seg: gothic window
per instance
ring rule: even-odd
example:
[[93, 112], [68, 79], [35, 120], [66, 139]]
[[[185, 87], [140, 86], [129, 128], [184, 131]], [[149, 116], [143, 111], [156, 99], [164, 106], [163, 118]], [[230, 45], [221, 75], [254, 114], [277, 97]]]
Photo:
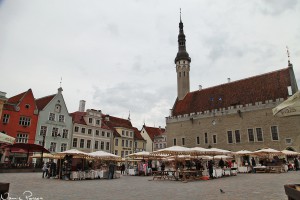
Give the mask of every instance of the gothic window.
[[208, 134], [206, 133], [205, 132], [204, 137], [205, 144], [208, 144]]
[[232, 131], [227, 131], [227, 135], [228, 143], [231, 144], [233, 143], [233, 136]]
[[182, 138], [182, 144], [184, 147], [185, 143], [185, 138]]
[[262, 140], [263, 142], [263, 136], [262, 129], [260, 128], [256, 128], [256, 131], [257, 141], [261, 142]]
[[217, 135], [213, 135], [213, 139], [212, 137], [213, 141], [214, 142], [212, 143], [217, 144]]
[[196, 138], [196, 144], [200, 144], [200, 137], [198, 135]]
[[271, 126], [271, 130], [272, 140], [274, 141], [278, 141], [279, 139], [278, 131], [278, 127], [276, 126]]
[[254, 142], [254, 136], [253, 129], [248, 129], [248, 138], [249, 142]]
[[174, 146], [178, 144], [177, 143], [176, 138], [173, 139], [173, 144]]
[[240, 143], [241, 141], [240, 131], [239, 130], [235, 130], [235, 138], [236, 142], [235, 140], [236, 143]]

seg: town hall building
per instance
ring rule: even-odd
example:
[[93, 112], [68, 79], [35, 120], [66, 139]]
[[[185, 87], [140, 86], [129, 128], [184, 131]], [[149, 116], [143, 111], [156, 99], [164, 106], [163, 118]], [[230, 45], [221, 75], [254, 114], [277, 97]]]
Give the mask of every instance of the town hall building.
[[215, 86], [208, 88], [200, 88], [196, 91], [190, 91], [190, 69], [191, 59], [186, 49], [186, 41], [182, 21], [180, 18], [178, 41], [178, 51], [175, 61], [177, 76], [177, 97], [169, 115], [171, 116], [166, 117], [166, 123], [167, 145], [170, 146], [176, 145], [190, 147], [200, 146], [205, 148], [212, 147], [220, 148], [235, 151], [246, 149], [252, 151], [266, 147], [273, 148], [279, 150], [287, 149], [300, 151], [300, 116], [280, 117], [273, 116], [272, 109], [298, 91], [298, 87], [292, 65], [289, 60], [287, 67], [279, 70]]

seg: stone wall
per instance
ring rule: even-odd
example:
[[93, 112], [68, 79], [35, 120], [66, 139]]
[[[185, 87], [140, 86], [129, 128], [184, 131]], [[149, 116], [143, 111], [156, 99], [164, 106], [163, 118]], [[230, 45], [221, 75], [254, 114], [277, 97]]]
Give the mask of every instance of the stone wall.
[[[173, 146], [173, 140], [175, 137], [177, 141], [177, 145], [182, 145], [182, 138], [184, 138], [186, 148], [187, 147], [191, 147], [200, 146], [206, 148], [209, 146], [236, 151], [244, 149], [252, 151], [266, 147], [282, 150], [290, 147], [297, 151], [300, 151], [300, 116], [286, 117], [282, 118], [274, 117], [271, 109], [275, 107], [284, 100], [282, 98], [275, 101], [258, 102], [254, 105], [248, 105], [244, 106], [240, 105], [213, 111], [207, 111], [199, 113], [194, 113], [178, 116], [171, 116], [166, 118], [167, 127], [166, 130], [168, 146]], [[254, 129], [254, 135], [256, 135], [255, 128], [261, 128], [263, 133], [263, 141], [261, 142], [257, 141], [256, 136], [254, 142], [249, 142], [248, 137], [248, 129]], [[233, 135], [235, 130], [240, 130], [241, 142], [229, 144], [227, 137], [227, 131], [233, 131]], [[278, 126], [279, 141], [273, 141], [271, 135], [271, 126]], [[208, 137], [208, 141], [206, 144], [203, 137], [206, 132]], [[217, 142], [213, 144], [213, 135], [217, 136]], [[286, 143], [286, 139], [291, 139], [291, 143]], [[197, 136], [200, 140], [200, 144], [197, 144]]]

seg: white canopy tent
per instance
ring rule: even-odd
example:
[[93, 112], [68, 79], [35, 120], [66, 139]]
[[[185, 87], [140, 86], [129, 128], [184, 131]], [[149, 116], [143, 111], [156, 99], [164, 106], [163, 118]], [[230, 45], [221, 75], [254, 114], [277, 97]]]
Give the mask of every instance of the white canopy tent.
[[173, 146], [171, 147], [170, 147], [163, 149], [158, 150], [151, 153], [149, 154], [154, 155], [160, 155], [164, 154], [169, 155], [188, 155], [192, 152], [190, 148], [188, 148], [180, 146]]
[[15, 140], [16, 139], [12, 137], [1, 132], [0, 133], [0, 143], [4, 143], [13, 144]]
[[273, 111], [273, 115], [278, 117], [282, 117], [291, 116], [300, 115], [300, 91], [297, 91], [296, 93], [280, 104], [271, 111]]
[[105, 160], [121, 160], [121, 157], [114, 154], [103, 151], [95, 151], [97, 152], [88, 153], [86, 154], [94, 158]]

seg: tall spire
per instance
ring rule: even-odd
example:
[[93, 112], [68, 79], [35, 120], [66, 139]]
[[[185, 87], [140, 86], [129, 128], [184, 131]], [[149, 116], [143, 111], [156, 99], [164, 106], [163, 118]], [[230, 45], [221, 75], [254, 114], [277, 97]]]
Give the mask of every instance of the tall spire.
[[289, 51], [288, 46], [286, 46], [288, 58], [288, 66], [292, 66], [291, 62], [290, 61], [290, 55]]
[[191, 62], [191, 58], [190, 58], [188, 53], [186, 51], [186, 41], [184, 32], [183, 27], [183, 25], [181, 17], [181, 7], [180, 10], [180, 20], [179, 27], [178, 44], [178, 51], [177, 55], [175, 59], [175, 63], [180, 60], [185, 60]]

